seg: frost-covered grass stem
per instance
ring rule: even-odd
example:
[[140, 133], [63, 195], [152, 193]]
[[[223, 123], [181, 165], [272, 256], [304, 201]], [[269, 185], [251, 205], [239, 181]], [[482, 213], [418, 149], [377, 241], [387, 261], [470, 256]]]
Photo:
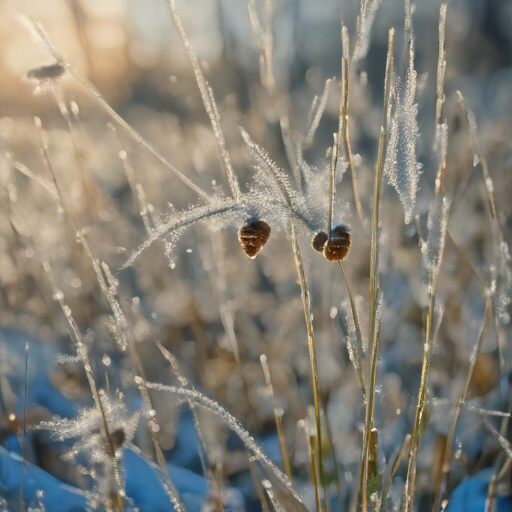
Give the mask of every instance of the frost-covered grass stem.
[[371, 449], [371, 438], [370, 434], [373, 427], [373, 422], [375, 399], [375, 388], [378, 354], [379, 324], [378, 314], [380, 290], [379, 283], [379, 244], [380, 218], [379, 213], [382, 183], [384, 158], [388, 130], [391, 94], [391, 86], [394, 64], [394, 40], [395, 32], [393, 28], [389, 30], [388, 41], [388, 46], [384, 92], [383, 118], [381, 128], [374, 186], [374, 192], [373, 215], [371, 233], [370, 287], [370, 342], [369, 351], [370, 355], [369, 378], [366, 383], [367, 389], [367, 401], [359, 484], [357, 510], [367, 511], [367, 490], [369, 457]]

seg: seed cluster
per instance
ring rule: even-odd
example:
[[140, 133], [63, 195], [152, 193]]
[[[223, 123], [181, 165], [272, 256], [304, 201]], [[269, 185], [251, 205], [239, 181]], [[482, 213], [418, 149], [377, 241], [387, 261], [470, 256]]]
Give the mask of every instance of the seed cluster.
[[329, 261], [335, 261], [342, 260], [347, 255], [351, 245], [351, 238], [349, 228], [342, 224], [337, 226], [332, 230], [330, 240], [327, 234], [323, 231], [318, 232], [312, 240], [312, 247], [318, 252], [322, 252], [325, 258]]

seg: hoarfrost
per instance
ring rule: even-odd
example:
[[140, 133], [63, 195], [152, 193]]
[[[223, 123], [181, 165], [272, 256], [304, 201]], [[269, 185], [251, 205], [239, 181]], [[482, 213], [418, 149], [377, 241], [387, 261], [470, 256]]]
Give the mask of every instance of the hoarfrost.
[[396, 105], [390, 124], [390, 133], [387, 150], [384, 170], [389, 182], [397, 191], [404, 210], [406, 224], [410, 224], [414, 213], [418, 188], [418, 182], [422, 164], [418, 162], [416, 153], [419, 136], [419, 130], [417, 120], [418, 106], [415, 100], [417, 73], [414, 67], [414, 44], [410, 13], [410, 4], [408, 1], [406, 12], [406, 31], [405, 52], [408, 56], [408, 66], [405, 85], [402, 89], [398, 80], [395, 85], [396, 91]]

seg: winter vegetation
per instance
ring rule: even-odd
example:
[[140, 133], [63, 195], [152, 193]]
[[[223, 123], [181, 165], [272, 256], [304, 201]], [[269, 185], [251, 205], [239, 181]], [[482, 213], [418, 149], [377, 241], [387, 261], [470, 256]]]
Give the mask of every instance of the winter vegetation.
[[282, 0], [150, 0], [143, 2], [50, 1], [0, 4], [1, 61], [0, 176], [3, 201], [0, 214], [0, 511], [232, 512], [441, 512], [512, 511], [511, 382], [511, 333], [512, 261], [510, 256], [512, 95], [510, 9], [503, 3], [466, 0], [450, 3], [397, 0], [286, 1]]

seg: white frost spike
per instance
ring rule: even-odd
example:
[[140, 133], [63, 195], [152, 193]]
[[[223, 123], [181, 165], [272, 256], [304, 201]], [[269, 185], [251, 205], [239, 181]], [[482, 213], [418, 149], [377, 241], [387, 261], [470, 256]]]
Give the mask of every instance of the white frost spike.
[[411, 13], [409, 0], [406, 4], [406, 33], [405, 50], [408, 54], [409, 62], [406, 78], [405, 87], [401, 88], [397, 87], [395, 111], [390, 123], [390, 133], [384, 170], [389, 182], [397, 191], [404, 210], [405, 223], [409, 224], [413, 217], [415, 207], [419, 176], [421, 172], [422, 164], [418, 162], [416, 153], [419, 136], [419, 130], [417, 120], [418, 106], [415, 102], [417, 72], [414, 68], [414, 45], [411, 21]]
[[358, 61], [364, 59], [368, 52], [370, 44], [370, 35], [371, 29], [376, 13], [377, 9], [381, 2], [381, 0], [360, 0], [359, 14], [357, 20], [357, 37], [354, 51], [353, 60]]

